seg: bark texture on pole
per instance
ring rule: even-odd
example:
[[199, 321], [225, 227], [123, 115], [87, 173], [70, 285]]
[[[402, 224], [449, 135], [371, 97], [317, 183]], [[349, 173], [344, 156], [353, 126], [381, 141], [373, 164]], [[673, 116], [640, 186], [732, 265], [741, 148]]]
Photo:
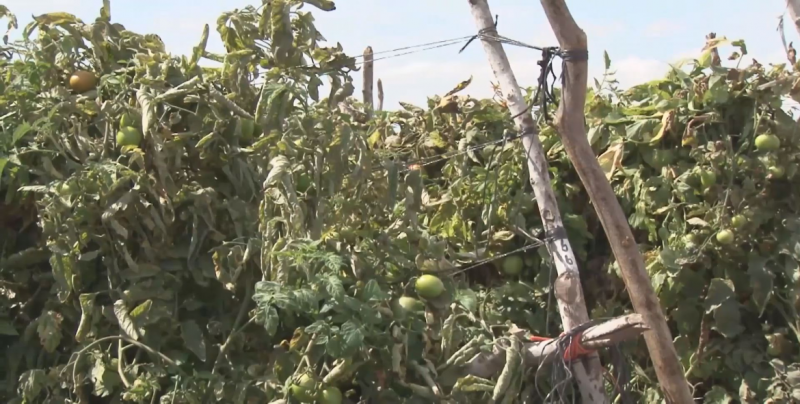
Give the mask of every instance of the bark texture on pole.
[[[480, 38], [491, 67], [505, 97], [509, 109], [520, 129], [532, 186], [548, 237], [547, 247], [556, 268], [558, 276], [554, 283], [555, 292], [564, 330], [569, 330], [589, 321], [575, 257], [565, 231], [549, 176], [548, 166], [535, 123], [530, 112], [524, 112], [528, 109], [501, 43]], [[572, 362], [572, 369], [580, 390], [584, 403], [608, 403], [603, 387], [602, 368], [597, 353]], [[490, 9], [486, 0], [469, 0], [473, 17], [479, 31], [492, 35], [497, 35]]]
[[[643, 259], [623, 211], [587, 140], [584, 115], [587, 86], [587, 62], [572, 60], [565, 63], [561, 104], [555, 120], [564, 146], [584, 185], [597, 212], [622, 273], [630, 298], [637, 313], [641, 314], [651, 331], [644, 334], [660, 385], [668, 403], [692, 403], [693, 399], [675, 350], [671, 334], [645, 268]], [[587, 50], [586, 35], [575, 22], [563, 0], [540, 0], [562, 50]]]
[[797, 18], [800, 17], [800, 0], [787, 0], [787, 6], [792, 22], [792, 24], [795, 28], [799, 35], [800, 33], [800, 20]]
[[374, 53], [370, 45], [365, 50], [363, 54], [364, 63], [363, 64], [363, 101], [366, 106], [367, 113], [371, 115], [374, 103], [373, 96], [374, 74]]
[[[581, 336], [581, 345], [588, 349], [599, 349], [613, 346], [623, 342], [638, 338], [647, 328], [640, 314], [630, 314], [621, 316], [586, 329]], [[483, 352], [475, 356], [462, 367], [462, 374], [469, 374], [484, 378], [491, 378], [503, 370], [506, 356], [503, 348], [496, 346], [492, 352]], [[549, 341], [539, 342], [526, 342], [524, 350], [524, 361], [527, 366], [532, 367], [544, 363], [548, 363], [558, 358], [557, 338]]]

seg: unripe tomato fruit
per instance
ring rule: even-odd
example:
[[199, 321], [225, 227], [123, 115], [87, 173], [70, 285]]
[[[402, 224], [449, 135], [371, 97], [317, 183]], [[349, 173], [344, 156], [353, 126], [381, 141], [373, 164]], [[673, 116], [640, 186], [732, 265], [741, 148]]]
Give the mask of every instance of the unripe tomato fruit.
[[341, 404], [343, 397], [341, 391], [336, 387], [331, 386], [326, 388], [321, 392], [320, 403], [323, 404]]
[[97, 82], [97, 78], [90, 72], [83, 70], [78, 70], [71, 75], [69, 79], [69, 85], [72, 90], [78, 93], [82, 93], [91, 90], [95, 88]]
[[291, 385], [290, 389], [292, 396], [302, 403], [312, 403], [315, 398], [313, 394], [313, 390], [315, 385], [315, 382], [311, 376], [307, 374], [303, 374], [296, 383]]
[[419, 277], [416, 282], [415, 285], [416, 292], [422, 297], [428, 299], [433, 299], [438, 297], [444, 292], [444, 286], [442, 281], [437, 276], [426, 274]]
[[756, 137], [755, 142], [756, 148], [761, 151], [774, 151], [780, 148], [780, 139], [776, 135], [772, 134], [763, 134]]
[[245, 118], [240, 119], [241, 127], [241, 138], [244, 140], [252, 140], [255, 130], [255, 121]]
[[134, 116], [128, 113], [125, 113], [121, 116], [120, 121], [120, 128], [125, 127], [132, 127], [136, 126], [134, 120], [135, 120]]
[[717, 177], [715, 172], [710, 169], [702, 170], [700, 174], [701, 183], [704, 189], [712, 186], [716, 183]]
[[116, 139], [118, 146], [138, 146], [140, 143], [143, 137], [142, 133], [135, 127], [122, 127], [117, 134]]
[[503, 272], [507, 275], [513, 276], [518, 275], [521, 273], [524, 264], [523, 259], [518, 256], [509, 256], [503, 260], [502, 267]]
[[734, 228], [738, 229], [742, 227], [747, 223], [747, 218], [743, 215], [740, 214], [736, 215], [732, 218], [731, 223]]
[[717, 233], [716, 238], [719, 243], [724, 245], [728, 245], [734, 242], [734, 234], [731, 230], [725, 229]]

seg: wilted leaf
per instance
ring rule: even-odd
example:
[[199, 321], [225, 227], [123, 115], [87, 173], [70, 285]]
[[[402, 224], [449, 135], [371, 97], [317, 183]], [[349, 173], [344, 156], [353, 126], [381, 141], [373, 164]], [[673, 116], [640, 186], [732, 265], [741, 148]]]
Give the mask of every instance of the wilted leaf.
[[124, 334], [131, 338], [135, 340], [139, 340], [139, 332], [136, 327], [135, 324], [129, 314], [127, 308], [123, 300], [118, 300], [114, 302], [113, 311], [118, 321], [120, 328]]
[[622, 160], [623, 148], [623, 143], [616, 143], [611, 146], [602, 154], [598, 158], [599, 163], [609, 182], [612, 178], [616, 169], [619, 168]]
[[62, 339], [61, 326], [63, 319], [60, 314], [53, 311], [46, 311], [37, 319], [37, 330], [40, 342], [46, 351], [51, 353], [55, 351], [60, 344]]
[[446, 93], [444, 97], [448, 97], [453, 95], [463, 90], [471, 84], [472, 79], [472, 75], [468, 79], [461, 82], [454, 88]]
[[334, 2], [329, 0], [302, 0], [303, 3], [309, 4], [314, 6], [324, 11], [332, 11], [336, 9]]

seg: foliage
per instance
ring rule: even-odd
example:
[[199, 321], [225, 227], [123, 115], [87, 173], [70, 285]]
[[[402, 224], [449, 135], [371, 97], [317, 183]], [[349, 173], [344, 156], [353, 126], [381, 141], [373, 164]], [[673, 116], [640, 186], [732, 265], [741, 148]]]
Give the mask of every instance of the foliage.
[[[0, 70], [0, 342], [3, 346], [2, 397], [11, 402], [89, 402], [94, 400], [173, 403], [293, 401], [292, 390], [312, 394], [337, 385], [352, 402], [486, 402], [491, 394], [510, 403], [537, 380], [543, 390], [552, 382], [532, 369], [517, 369], [518, 340], [506, 345], [510, 367], [490, 381], [459, 374], [459, 364], [507, 336], [512, 323], [542, 335], [558, 334], [558, 317], [549, 296], [552, 267], [541, 249], [518, 253], [525, 265], [519, 276], [501, 274], [499, 262], [451, 276], [456, 268], [538, 243], [542, 230], [518, 144], [501, 140], [515, 130], [502, 103], [456, 95], [470, 83], [461, 83], [446, 97], [432, 97], [424, 107], [402, 103], [399, 111], [373, 113], [352, 98], [354, 61], [339, 47], [323, 47], [308, 7], [333, 11], [332, 1], [274, 0], [221, 15], [216, 28], [227, 51], [218, 55], [205, 50], [211, 30], [206, 26], [191, 56], [169, 56], [157, 34], [138, 35], [111, 21], [111, 6], [106, 0], [96, 21], [87, 24], [66, 13], [45, 14], [23, 29], [23, 40], [5, 44]], [[784, 96], [796, 97], [800, 75], [789, 66], [714, 67], [709, 48], [700, 58], [660, 79], [620, 92], [610, 74], [590, 92], [586, 108], [590, 140], [631, 222], [673, 330], [677, 350], [699, 397], [707, 402], [789, 400], [799, 395], [796, 340], [800, 339], [800, 220], [797, 209], [797, 123], [781, 109]], [[554, 187], [583, 275], [584, 288], [593, 318], [616, 316], [631, 310], [601, 226], [553, 128], [541, 121]], [[658, 401], [659, 395], [643, 343], [625, 347], [635, 364], [634, 391], [642, 401]], [[395, 302], [401, 296], [415, 297], [414, 282], [423, 272], [440, 275], [446, 289], [441, 297], [423, 301], [425, 310], [401, 310]], [[68, 88], [69, 76], [80, 68], [98, 76], [97, 88], [77, 95]], [[140, 145], [118, 147], [114, 140], [123, 118], [145, 135]], [[779, 137], [779, 150], [757, 151], [753, 139], [765, 132]], [[717, 243], [715, 235], [725, 228], [734, 232], [732, 244]], [[332, 86], [328, 95], [319, 94], [325, 77]], [[0, 6], [12, 29], [17, 18]], [[739, 41], [734, 61], [747, 51]]]

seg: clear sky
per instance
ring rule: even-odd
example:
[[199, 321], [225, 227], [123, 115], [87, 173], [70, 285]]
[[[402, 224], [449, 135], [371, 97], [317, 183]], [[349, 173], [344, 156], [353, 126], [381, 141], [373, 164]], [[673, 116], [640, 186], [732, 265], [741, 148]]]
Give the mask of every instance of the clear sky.
[[[784, 59], [780, 38], [776, 30], [778, 18], [784, 11], [785, 0], [568, 0], [568, 4], [575, 18], [588, 35], [590, 56], [590, 77], [600, 77], [603, 67], [602, 51], [608, 51], [618, 78], [624, 86], [660, 77], [668, 68], [668, 63], [699, 54], [706, 34], [710, 32], [733, 39], [745, 39], [751, 55], [762, 63], [784, 63]], [[318, 28], [329, 41], [341, 43], [349, 54], [360, 54], [369, 44], [376, 52], [468, 35], [476, 31], [467, 0], [338, 0], [336, 11], [326, 13], [313, 8]], [[375, 75], [384, 82], [387, 108], [395, 109], [398, 100], [424, 105], [426, 96], [445, 92], [471, 75], [475, 78], [467, 93], [475, 96], [489, 96], [491, 92], [489, 82], [493, 77], [480, 44], [475, 43], [461, 54], [457, 53], [460, 45], [375, 62]], [[158, 33], [173, 54], [186, 54], [196, 44], [204, 23], [210, 23], [212, 30], [211, 49], [221, 49], [221, 44], [214, 30], [216, 18], [221, 12], [250, 4], [260, 4], [260, 0], [112, 0], [112, 19], [139, 33]], [[502, 35], [535, 45], [557, 45], [538, 0], [490, 0], [491, 11], [500, 16], [499, 31]], [[97, 17], [102, 0], [0, 0], [18, 16], [21, 28], [30, 21], [32, 15], [56, 11], [71, 12], [88, 22]], [[541, 55], [536, 51], [505, 46], [520, 85], [532, 85], [538, 73], [536, 61]], [[787, 41], [797, 41], [798, 33], [787, 23]], [[727, 47], [722, 50], [723, 59], [734, 49]], [[361, 80], [356, 76], [357, 92]]]

